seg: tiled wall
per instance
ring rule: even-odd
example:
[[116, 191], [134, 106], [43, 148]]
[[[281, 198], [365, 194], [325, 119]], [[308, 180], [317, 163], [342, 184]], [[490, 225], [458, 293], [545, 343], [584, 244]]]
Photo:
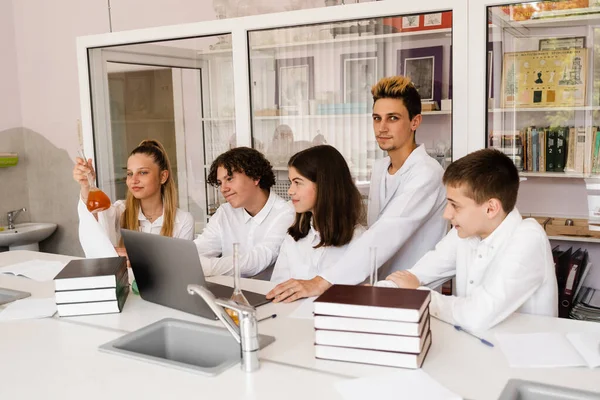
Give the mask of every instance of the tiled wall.
[[16, 128], [0, 132], [0, 151], [18, 152], [19, 162], [16, 167], [0, 168], [0, 225], [6, 225], [6, 211], [26, 207], [28, 211], [19, 215], [16, 222], [52, 222], [58, 225], [57, 231], [48, 239], [40, 243], [40, 251], [78, 256], [83, 255], [77, 235], [78, 216], [76, 211], [79, 186], [72, 178], [73, 162], [65, 150], [56, 147], [42, 135], [24, 128]]

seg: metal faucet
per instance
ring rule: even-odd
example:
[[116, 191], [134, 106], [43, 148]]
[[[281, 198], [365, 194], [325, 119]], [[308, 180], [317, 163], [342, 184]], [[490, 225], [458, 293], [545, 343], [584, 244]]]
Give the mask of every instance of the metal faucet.
[[17, 216], [22, 212], [26, 211], [28, 210], [24, 207], [21, 209], [15, 210], [7, 212], [7, 218], [8, 224], [7, 229], [10, 230], [15, 229], [15, 227], [14, 222]]
[[[229, 299], [217, 298], [207, 289], [202, 286], [194, 284], [189, 284], [186, 289], [190, 295], [198, 294], [208, 305], [229, 331], [235, 339], [241, 346], [241, 369], [246, 372], [252, 372], [258, 370], [260, 366], [258, 355], [259, 345], [256, 313], [256, 309], [253, 307], [241, 305]], [[223, 308], [224, 307], [228, 308], [237, 312], [240, 324], [239, 328]]]

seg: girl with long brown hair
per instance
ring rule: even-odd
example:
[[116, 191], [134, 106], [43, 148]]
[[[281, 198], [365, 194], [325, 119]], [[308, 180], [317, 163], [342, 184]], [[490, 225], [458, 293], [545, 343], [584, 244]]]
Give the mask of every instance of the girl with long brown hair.
[[319, 145], [299, 152], [292, 156], [288, 163], [288, 171], [290, 183], [289, 193], [296, 212], [296, 217], [281, 247], [271, 280], [280, 284], [266, 295], [276, 302], [283, 301], [287, 302], [311, 295], [321, 278], [320, 273], [333, 266], [346, 251], [351, 241], [361, 235], [365, 229], [359, 223], [363, 210], [360, 193], [356, 187], [345, 159], [338, 150], [328, 145]]

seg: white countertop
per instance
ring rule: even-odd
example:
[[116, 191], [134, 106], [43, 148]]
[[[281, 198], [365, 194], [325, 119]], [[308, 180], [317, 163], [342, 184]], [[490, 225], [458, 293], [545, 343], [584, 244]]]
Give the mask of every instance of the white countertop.
[[[216, 377], [208, 377], [98, 351], [98, 346], [129, 332], [168, 317], [215, 325], [220, 323], [147, 302], [131, 293], [121, 314], [4, 322], [0, 323], [0, 399], [55, 398], [155, 398], [164, 396], [191, 395], [199, 398], [246, 399], [341, 399], [332, 384], [343, 379], [374, 375], [396, 370], [392, 368], [314, 359], [314, 333], [313, 320], [287, 317], [303, 303], [269, 304], [258, 308], [258, 318], [276, 313], [278, 317], [259, 323], [259, 332], [277, 337], [276, 342], [261, 351], [261, 370], [247, 375], [236, 365]], [[510, 377], [599, 392], [600, 398], [600, 369], [579, 368], [525, 369], [510, 368], [499, 347], [489, 348], [466, 334], [455, 331], [451, 326], [431, 319], [433, 344], [422, 368], [441, 384], [467, 399], [496, 399]], [[600, 332], [600, 324], [570, 320], [516, 314], [482, 336], [496, 344], [494, 332]], [[37, 282], [24, 278], [0, 275], [0, 286], [29, 291], [35, 297], [53, 297], [53, 282]], [[73, 257], [23, 251], [0, 253], [0, 266], [36, 259], [67, 261]], [[243, 279], [242, 288], [265, 293], [272, 287], [272, 283]], [[231, 277], [220, 277], [213, 280], [222, 283], [231, 283]]]

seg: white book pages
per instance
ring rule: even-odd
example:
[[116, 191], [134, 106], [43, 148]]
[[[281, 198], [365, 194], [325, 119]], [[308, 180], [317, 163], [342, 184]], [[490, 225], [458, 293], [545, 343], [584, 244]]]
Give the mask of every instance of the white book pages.
[[507, 359], [510, 366], [514, 368], [540, 368], [573, 367], [584, 366], [588, 364], [567, 338], [564, 333], [554, 332], [543, 332], [541, 333], [515, 334], [496, 334], [501, 349]]
[[50, 261], [36, 259], [32, 260], [6, 266], [0, 268], [0, 273], [5, 274], [11, 274], [17, 276], [23, 276], [38, 281], [51, 281], [63, 269], [66, 264], [65, 262], [51, 261]]
[[27, 299], [18, 300], [10, 304], [0, 312], [0, 321], [6, 321], [26, 319], [33, 319], [51, 317], [56, 313], [57, 307], [54, 298], [25, 298]]

